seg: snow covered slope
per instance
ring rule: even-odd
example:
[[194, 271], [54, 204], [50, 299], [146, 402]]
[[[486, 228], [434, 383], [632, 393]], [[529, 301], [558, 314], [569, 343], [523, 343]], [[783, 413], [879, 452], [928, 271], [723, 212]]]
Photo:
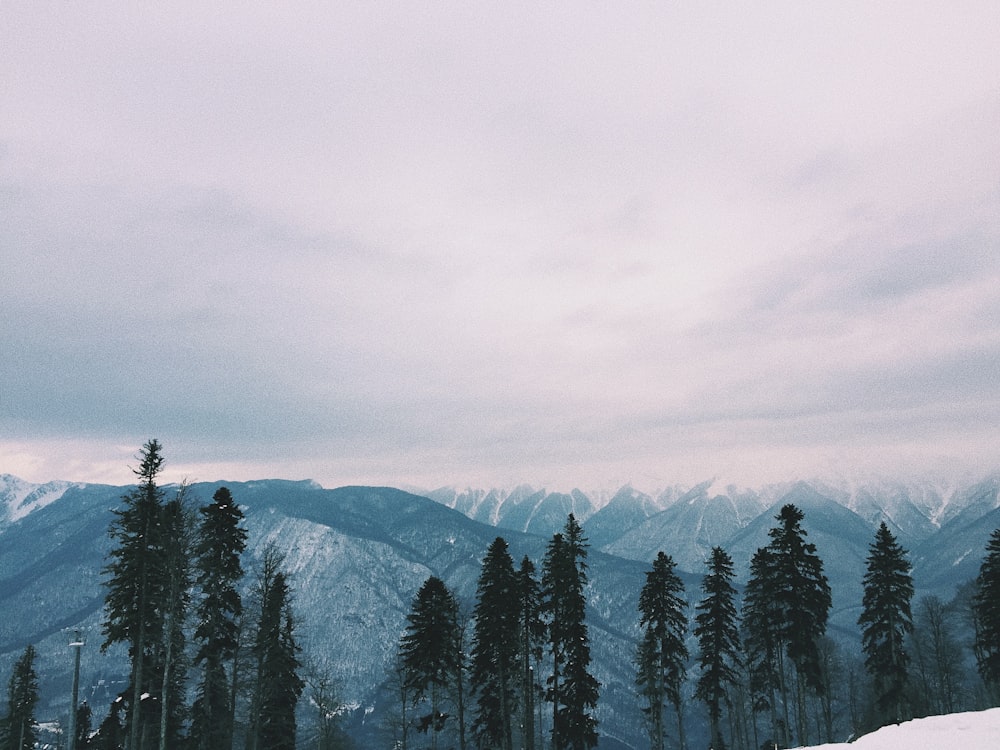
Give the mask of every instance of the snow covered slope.
[[962, 748], [960, 750], [995, 750], [1000, 742], [1000, 707], [984, 711], [953, 714], [918, 719], [887, 727], [859, 738], [853, 743], [841, 743], [818, 746], [815, 750], [946, 750]]

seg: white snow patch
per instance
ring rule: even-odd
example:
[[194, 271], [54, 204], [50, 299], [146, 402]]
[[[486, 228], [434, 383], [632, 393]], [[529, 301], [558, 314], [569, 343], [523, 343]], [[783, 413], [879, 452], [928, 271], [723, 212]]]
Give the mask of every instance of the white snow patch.
[[894, 750], [940, 750], [954, 748], [965, 750], [995, 750], [1000, 732], [1000, 707], [984, 711], [960, 713], [916, 719], [897, 725], [888, 726], [870, 734], [862, 736], [852, 743], [840, 743], [817, 746], [815, 750]]

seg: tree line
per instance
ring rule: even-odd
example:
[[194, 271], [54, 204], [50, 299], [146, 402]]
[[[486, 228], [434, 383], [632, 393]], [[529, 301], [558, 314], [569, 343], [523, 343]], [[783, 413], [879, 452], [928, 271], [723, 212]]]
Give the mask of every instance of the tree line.
[[[692, 605], [672, 557], [661, 550], [653, 560], [637, 602], [634, 690], [652, 750], [687, 749], [691, 706], [698, 706], [710, 748], [776, 748], [839, 740], [917, 716], [1000, 704], [1000, 528], [991, 535], [978, 578], [960, 591], [952, 606], [928, 596], [916, 602], [907, 554], [883, 522], [875, 533], [866, 562], [860, 615], [862, 670], [826, 634], [833, 597], [816, 546], [808, 541], [800, 508], [786, 504], [778, 513], [767, 544], [753, 553], [743, 593], [736, 590], [733, 560], [721, 546], [710, 551], [697, 602]], [[77, 705], [69, 750], [293, 750], [297, 742], [296, 710], [309, 681], [311, 705], [318, 711], [316, 748], [328, 750], [348, 743], [338, 725], [334, 686], [326, 672], [307, 669], [297, 639], [299, 624], [292, 607], [292, 582], [280, 554], [270, 547], [257, 567], [247, 600], [241, 595], [247, 537], [243, 515], [228, 489], [220, 486], [209, 503], [195, 509], [184, 484], [171, 496], [157, 483], [164, 463], [161, 444], [152, 439], [139, 451], [136, 486], [124, 495], [108, 531], [113, 544], [104, 571], [106, 589], [101, 649], [126, 648], [130, 670], [127, 683], [95, 730], [89, 705]], [[589, 750], [597, 745], [599, 683], [593, 674], [587, 618], [588, 539], [572, 514], [563, 530], [549, 540], [539, 569], [527, 555], [516, 566], [505, 540], [497, 536], [483, 558], [473, 606], [464, 607], [440, 576], [429, 576], [414, 596], [388, 683], [397, 698], [387, 741], [394, 749]], [[8, 685], [8, 712], [0, 724], [0, 750], [27, 750], [36, 746], [38, 689], [35, 647], [29, 644], [15, 664]], [[970, 646], [981, 682], [975, 700], [967, 700], [961, 627], [971, 630]]]
[[[918, 716], [1000, 704], [1000, 528], [991, 536], [979, 577], [955, 599], [966, 606], [948, 606], [930, 595], [913, 604], [914, 589], [907, 554], [883, 521], [869, 546], [859, 618], [862, 661], [856, 665], [827, 633], [832, 596], [822, 561], [803, 527], [804, 512], [790, 503], [779, 510], [767, 544], [755, 551], [742, 595], [736, 588], [733, 560], [721, 546], [712, 549], [693, 609], [671, 555], [659, 551], [646, 575], [637, 603], [639, 636], [634, 656], [635, 688], [651, 750], [689, 747], [685, 723], [691, 704], [700, 705], [711, 750], [781, 748], [841, 740]], [[390, 741], [397, 750], [440, 748], [589, 750], [598, 744], [597, 702], [600, 685], [591, 673], [589, 636], [586, 622], [587, 538], [572, 514], [562, 532], [554, 535], [546, 548], [540, 577], [528, 556], [516, 568], [505, 540], [497, 536], [483, 559], [473, 607], [468, 613], [441, 578], [429, 576], [414, 597], [391, 678], [397, 700]], [[971, 644], [981, 682], [977, 699], [966, 700], [958, 617], [964, 613], [973, 633]]]
[[[120, 645], [126, 649], [130, 669], [126, 688], [115, 698], [96, 731], [92, 726], [92, 708], [86, 703], [73, 707], [75, 731], [64, 742], [69, 750], [232, 750], [293, 750], [296, 746], [296, 707], [305, 685], [290, 579], [280, 553], [270, 547], [264, 554], [246, 602], [239, 590], [246, 573], [241, 560], [248, 539], [243, 514], [227, 487], [220, 487], [207, 504], [194, 509], [184, 484], [170, 498], [157, 481], [165, 462], [159, 441], [149, 440], [138, 454], [137, 485], [124, 496], [108, 531], [113, 545], [103, 572], [105, 591], [101, 651]], [[37, 746], [37, 730], [34, 713], [39, 698], [34, 649], [30, 644], [15, 666], [9, 682], [8, 714], [0, 730], [0, 746], [5, 750], [28, 750]]]

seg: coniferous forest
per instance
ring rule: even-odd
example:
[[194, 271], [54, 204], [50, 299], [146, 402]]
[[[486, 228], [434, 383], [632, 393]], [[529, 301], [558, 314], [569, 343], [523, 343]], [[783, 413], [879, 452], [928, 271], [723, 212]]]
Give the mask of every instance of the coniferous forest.
[[[767, 542], [752, 555], [745, 585], [739, 586], [732, 556], [719, 545], [711, 550], [696, 585], [685, 584], [669, 549], [658, 552], [635, 589], [632, 693], [649, 749], [710, 747], [752, 750], [840, 741], [915, 717], [987, 707], [1000, 704], [1000, 528], [992, 533], [977, 576], [946, 602], [935, 596], [915, 597], [910, 556], [883, 521], [869, 543], [857, 620], [861, 653], [851, 654], [830, 627], [832, 594], [822, 558], [806, 530], [804, 511], [785, 503], [774, 517]], [[338, 656], [304, 649], [294, 572], [275, 546], [246, 567], [248, 532], [238, 498], [220, 485], [209, 501], [197, 506], [186, 484], [166, 489], [158, 482], [165, 460], [161, 444], [150, 439], [137, 457], [136, 483], [122, 498], [107, 532], [111, 545], [102, 574], [101, 652], [122, 648], [129, 659], [128, 681], [107, 706], [78, 703], [54, 743], [72, 750], [275, 750], [348, 748], [357, 745], [343, 719], [347, 712], [329, 666]], [[590, 541], [571, 513], [537, 559], [513, 557], [507, 539], [498, 535], [483, 553], [473, 599], [466, 601], [438, 574], [427, 577], [413, 595], [383, 687], [390, 698], [373, 739], [385, 748], [572, 750], [631, 746], [602, 733], [599, 708], [602, 686], [595, 675], [588, 613]], [[8, 676], [0, 750], [23, 750], [43, 746], [37, 711], [40, 690], [35, 645], [27, 644]], [[308, 736], [299, 726], [309, 716]], [[969, 655], [975, 669], [963, 669]]]

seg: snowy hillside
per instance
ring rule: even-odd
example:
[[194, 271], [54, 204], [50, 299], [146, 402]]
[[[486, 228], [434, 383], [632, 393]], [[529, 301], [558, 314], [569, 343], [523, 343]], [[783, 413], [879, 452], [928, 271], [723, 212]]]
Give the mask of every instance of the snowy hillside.
[[814, 750], [949, 750], [957, 747], [963, 750], [995, 750], [1000, 740], [1000, 707], [984, 711], [960, 713], [913, 720], [899, 725], [885, 727], [875, 732], [861, 737], [852, 743], [840, 743], [817, 746]]

